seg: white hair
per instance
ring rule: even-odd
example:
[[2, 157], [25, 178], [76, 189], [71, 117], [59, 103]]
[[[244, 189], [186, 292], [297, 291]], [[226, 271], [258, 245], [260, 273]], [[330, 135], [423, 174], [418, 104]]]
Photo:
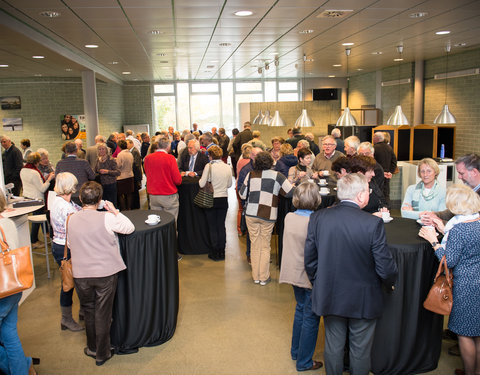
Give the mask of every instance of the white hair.
[[344, 144], [347, 145], [348, 145], [356, 150], [357, 150], [360, 144], [360, 139], [356, 136], [349, 136], [344, 140]]
[[341, 137], [341, 133], [340, 129], [336, 128], [334, 128], [331, 133], [332, 136], [336, 138], [340, 138]]
[[373, 145], [369, 142], [363, 142], [358, 146], [357, 151], [358, 153], [360, 149], [366, 149], [370, 151], [373, 157], [374, 153], [374, 149]]
[[380, 131], [374, 133], [373, 140], [374, 143], [383, 142], [385, 139], [384, 134]]
[[355, 200], [359, 193], [365, 191], [369, 191], [369, 187], [367, 177], [360, 173], [352, 173], [346, 175], [337, 181], [337, 197], [341, 200]]

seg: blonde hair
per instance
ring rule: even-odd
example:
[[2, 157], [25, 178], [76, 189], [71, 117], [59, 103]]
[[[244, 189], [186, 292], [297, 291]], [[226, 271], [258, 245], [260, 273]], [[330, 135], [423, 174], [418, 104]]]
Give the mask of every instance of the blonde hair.
[[446, 205], [449, 210], [455, 215], [469, 215], [477, 213], [480, 211], [480, 198], [478, 194], [468, 186], [459, 184], [455, 184], [450, 186], [447, 190], [446, 199]]
[[27, 156], [26, 161], [27, 163], [34, 164], [34, 165], [40, 162], [41, 158], [40, 154], [37, 152], [32, 152]]
[[287, 155], [294, 154], [294, 152], [292, 147], [289, 143], [285, 143], [281, 145], [280, 150], [280, 154], [283, 156]]
[[419, 162], [417, 170], [418, 177], [420, 177], [421, 179], [420, 168], [421, 166], [425, 164], [433, 170], [435, 174], [435, 178], [437, 178], [440, 172], [440, 170], [437, 163], [431, 158], [424, 158]]
[[56, 182], [54, 190], [58, 195], [66, 195], [75, 193], [78, 182], [77, 178], [70, 172], [63, 172], [56, 175]]
[[250, 156], [252, 149], [253, 148], [251, 144], [247, 143], [246, 143], [241, 146], [242, 157], [245, 159], [250, 158]]
[[252, 133], [253, 138], [259, 138], [261, 136], [261, 132], [257, 130], [254, 130]]

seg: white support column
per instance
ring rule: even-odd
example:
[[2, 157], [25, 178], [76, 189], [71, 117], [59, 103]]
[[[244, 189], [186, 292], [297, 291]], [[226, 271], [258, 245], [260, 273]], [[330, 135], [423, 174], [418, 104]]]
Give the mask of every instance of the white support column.
[[414, 112], [413, 126], [418, 125], [423, 123], [424, 113], [424, 60], [415, 60], [415, 72], [414, 95]]
[[84, 113], [86, 117], [86, 123], [87, 145], [90, 146], [95, 144], [94, 140], [96, 135], [99, 134], [98, 113], [97, 104], [96, 83], [95, 78], [95, 72], [91, 70], [83, 71], [82, 72], [83, 100], [84, 104]]

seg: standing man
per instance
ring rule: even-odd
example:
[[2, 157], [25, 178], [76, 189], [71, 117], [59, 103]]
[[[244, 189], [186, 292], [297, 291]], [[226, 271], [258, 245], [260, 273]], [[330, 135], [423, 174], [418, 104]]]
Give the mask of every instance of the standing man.
[[385, 140], [383, 132], [376, 132], [373, 137], [374, 151], [374, 157], [384, 170], [384, 176], [385, 178], [383, 186], [383, 190], [384, 196], [388, 205], [390, 205], [390, 181], [397, 168], [397, 159], [395, 154], [392, 148]]
[[202, 145], [206, 150], [206, 154], [208, 157], [208, 149], [214, 145], [216, 144], [213, 141], [213, 137], [211, 133], [209, 132], [205, 132], [200, 138], [201, 147]]
[[140, 209], [140, 203], [139, 190], [141, 189], [142, 181], [142, 162], [141, 157], [139, 152], [134, 145], [134, 143], [131, 139], [127, 139], [127, 148], [131, 153], [133, 157], [133, 162], [132, 166], [134, 178], [134, 190], [132, 194], [132, 200], [131, 209]]
[[305, 268], [312, 285], [312, 311], [319, 316], [323, 316], [325, 325], [325, 367], [327, 375], [339, 375], [343, 374], [344, 350], [347, 335], [350, 343], [350, 369], [353, 375], [368, 375], [371, 363], [370, 359], [376, 322], [383, 312], [383, 304], [382, 283], [391, 291], [397, 275], [397, 268], [387, 245], [384, 224], [381, 218], [361, 211], [369, 202], [369, 186], [366, 177], [358, 173], [351, 173], [338, 180], [337, 195], [341, 202], [336, 206], [313, 213], [310, 218], [305, 246]]
[[344, 150], [347, 157], [352, 157], [357, 155], [357, 150], [360, 144], [360, 139], [356, 136], [348, 136], [344, 141]]
[[150, 138], [148, 133], [145, 132], [141, 134], [142, 143], [141, 146], [141, 152], [140, 152], [142, 160], [144, 160], [144, 159], [147, 154], [148, 150], [150, 146]]
[[159, 148], [153, 153], [147, 155], [144, 160], [144, 167], [147, 180], [147, 191], [149, 195], [151, 209], [156, 210], [163, 210], [174, 215], [176, 221], [178, 216], [179, 204], [177, 185], [181, 185], [182, 178], [178, 169], [176, 160], [173, 155], [169, 154], [171, 142], [167, 137], [162, 137], [157, 141]]
[[193, 123], [192, 125], [192, 129], [194, 129], [190, 132], [192, 133], [198, 131], [201, 136], [203, 134], [201, 130], [198, 129], [198, 125], [197, 123]]
[[182, 176], [190, 176], [188, 177], [202, 176], [203, 171], [206, 165], [209, 161], [208, 157], [204, 153], [200, 152], [200, 144], [198, 140], [195, 139], [188, 141], [187, 152], [183, 152], [180, 157], [179, 166], [179, 170]]
[[234, 155], [237, 161], [239, 160], [242, 153], [241, 148], [243, 144], [248, 142], [253, 139], [253, 135], [251, 129], [251, 123], [248, 121], [244, 123], [244, 130], [238, 134], [235, 138], [233, 142], [233, 147]]
[[[358, 155], [368, 156], [369, 157], [374, 158], [374, 149], [373, 145], [369, 142], [362, 142], [358, 147], [357, 151]], [[381, 165], [375, 160], [376, 164], [374, 169], [375, 175], [374, 179], [378, 186], [382, 191], [383, 193], [383, 186], [385, 178], [384, 177], [384, 171]]]
[[217, 138], [217, 141], [220, 141], [220, 136], [217, 132], [217, 128], [216, 127], [212, 127], [211, 131], [212, 135], [212, 138], [213, 136], [216, 140]]
[[89, 163], [93, 170], [95, 166], [98, 158], [98, 145], [104, 143], [105, 143], [105, 138], [101, 135], [97, 135], [95, 138], [95, 145], [94, 145], [87, 147], [86, 152], [86, 159]]
[[331, 134], [335, 139], [337, 144], [336, 149], [337, 151], [342, 152], [344, 151], [344, 142], [341, 138], [341, 133], [340, 129], [336, 128], [334, 128], [331, 133]]
[[20, 176], [20, 172], [23, 166], [23, 159], [22, 152], [14, 145], [9, 137], [5, 135], [1, 137], [1, 144], [5, 151], [3, 152], [2, 156], [3, 166], [3, 170], [5, 185], [11, 183], [15, 184], [12, 190], [13, 195], [18, 196], [20, 195], [22, 184]]
[[80, 189], [85, 182], [95, 179], [95, 174], [90, 165], [85, 159], [79, 159], [77, 156], [77, 145], [73, 142], [68, 142], [65, 146], [65, 151], [66, 157], [57, 163], [55, 171], [55, 175], [64, 172], [69, 172], [73, 174], [77, 179], [78, 183], [76, 188], [76, 192], [72, 194], [72, 200], [79, 205], [81, 205], [79, 198], [79, 193]]
[[134, 146], [140, 154], [141, 148], [141, 142], [134, 136], [134, 132], [130, 129], [126, 131], [126, 140], [131, 139], [134, 145]]
[[222, 161], [227, 164], [228, 158], [228, 148], [230, 140], [231, 139], [227, 136], [224, 128], [219, 128], [219, 136], [218, 138], [219, 146], [222, 150], [223, 154], [222, 155]]
[[326, 176], [327, 174], [324, 173], [324, 171], [328, 171], [328, 175], [332, 182], [336, 182], [336, 178], [331, 169], [332, 163], [340, 157], [345, 155], [341, 152], [335, 150], [336, 146], [336, 142], [333, 136], [327, 135], [322, 140], [322, 151], [315, 157], [312, 168], [313, 172], [318, 172], [319, 176]]

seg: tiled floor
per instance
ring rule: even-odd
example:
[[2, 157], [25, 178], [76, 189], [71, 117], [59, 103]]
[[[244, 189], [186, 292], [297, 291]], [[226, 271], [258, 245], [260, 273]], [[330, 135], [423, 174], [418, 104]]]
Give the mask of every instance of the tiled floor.
[[[60, 275], [52, 260], [53, 276], [47, 280], [44, 257], [34, 256], [37, 288], [19, 309], [19, 332], [26, 354], [41, 358], [41, 365], [37, 366], [39, 375], [74, 374], [187, 374], [191, 375], [242, 374], [296, 374], [294, 362], [290, 358], [289, 351], [294, 305], [294, 297], [290, 286], [278, 283], [278, 270], [273, 262], [271, 269], [273, 282], [264, 287], [252, 283], [248, 265], [244, 259], [245, 239], [237, 236], [235, 228], [236, 212], [236, 202], [232, 191], [227, 219], [227, 250], [225, 262], [214, 262], [209, 260], [206, 255], [186, 256], [179, 262], [180, 284], [180, 307], [176, 333], [170, 341], [160, 346], [140, 349], [138, 353], [125, 356], [116, 356], [102, 367], [96, 367], [93, 359], [84, 355], [85, 337], [84, 331], [76, 333], [60, 330], [60, 312], [59, 301]], [[438, 368], [428, 374], [451, 375], [455, 368], [461, 367], [461, 359], [447, 355], [447, 348], [453, 344], [445, 341]], [[319, 360], [323, 359], [323, 331], [321, 328], [314, 358]], [[74, 312], [78, 313], [78, 298], [74, 303]], [[314, 373], [325, 374], [324, 368]]]

